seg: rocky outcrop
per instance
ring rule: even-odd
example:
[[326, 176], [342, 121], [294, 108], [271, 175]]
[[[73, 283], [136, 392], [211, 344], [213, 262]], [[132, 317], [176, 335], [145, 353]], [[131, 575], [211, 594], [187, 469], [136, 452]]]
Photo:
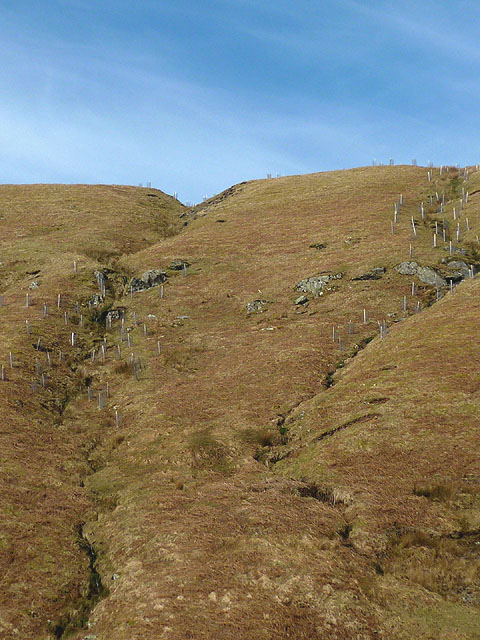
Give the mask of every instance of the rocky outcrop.
[[447, 282], [459, 283], [464, 279], [469, 278], [471, 275], [470, 267], [463, 261], [459, 260], [454, 260], [447, 263], [448, 272], [444, 275]]
[[121, 307], [123, 308], [119, 308], [111, 309], [106, 315], [106, 319], [107, 323], [110, 322], [110, 323], [121, 319], [121, 318], [125, 317], [126, 309], [125, 307]]
[[311, 294], [315, 297], [322, 294], [324, 288], [333, 280], [337, 280], [343, 278], [344, 273], [338, 272], [340, 273], [324, 273], [309, 277], [298, 282], [294, 289], [297, 291]]
[[149, 289], [160, 285], [166, 281], [167, 277], [166, 273], [160, 270], [156, 269], [151, 269], [143, 274], [140, 278], [132, 278], [129, 284], [128, 291], [133, 293], [138, 292], [144, 291]]
[[168, 268], [171, 270], [181, 271], [182, 270], [189, 267], [190, 263], [186, 260], [177, 258], [178, 259], [174, 259], [169, 265]]
[[259, 299], [248, 302], [246, 306], [247, 312], [248, 314], [257, 313], [261, 313], [265, 311], [267, 307], [268, 303], [266, 300], [260, 299]]
[[418, 263], [411, 261], [405, 261], [396, 266], [395, 270], [402, 275], [416, 275], [418, 267]]
[[437, 287], [446, 286], [447, 282], [438, 272], [431, 268], [423, 266], [419, 266], [416, 274], [419, 280], [424, 283], [430, 285]]
[[103, 304], [105, 299], [103, 295], [97, 294], [93, 294], [88, 301], [88, 306], [90, 307], [95, 306], [99, 306]]
[[416, 275], [421, 282], [432, 286], [441, 287], [447, 285], [447, 281], [434, 269], [430, 267], [418, 265], [418, 263], [411, 261], [405, 261], [396, 266], [394, 270], [403, 275]]

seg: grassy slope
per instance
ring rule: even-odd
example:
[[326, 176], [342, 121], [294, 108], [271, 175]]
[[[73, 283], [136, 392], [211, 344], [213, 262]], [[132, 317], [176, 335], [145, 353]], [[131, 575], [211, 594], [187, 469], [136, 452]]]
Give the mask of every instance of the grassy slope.
[[[158, 191], [125, 187], [36, 185], [34, 186], [0, 186], [0, 288], [5, 304], [0, 310], [0, 360], [7, 368], [7, 381], [1, 383], [2, 410], [0, 488], [2, 496], [0, 514], [0, 560], [2, 567], [0, 599], [0, 637], [47, 637], [47, 628], [54, 630], [63, 617], [81, 610], [83, 597], [88, 593], [88, 560], [85, 551], [80, 548], [78, 526], [94, 513], [91, 500], [81, 485], [89, 469], [86, 452], [99, 427], [97, 415], [89, 424], [77, 424], [74, 429], [66, 429], [63, 420], [63, 409], [86, 389], [78, 368], [85, 350], [94, 340], [95, 328], [87, 322], [88, 309], [84, 306], [85, 326], [82, 330], [72, 308], [75, 301], [84, 302], [92, 292], [92, 270], [104, 257], [119, 255], [154, 242], [178, 228], [178, 214], [182, 212], [181, 205]], [[40, 381], [40, 370], [47, 373], [46, 388], [32, 394], [30, 380]], [[39, 338], [51, 351], [52, 367], [48, 366], [45, 352], [36, 352], [33, 346]], [[68, 346], [71, 330], [78, 332], [79, 342], [75, 350]], [[50, 314], [42, 318], [42, 301], [48, 301]], [[56, 309], [56, 295], [63, 294], [62, 309]], [[69, 327], [62, 323], [64, 308], [69, 314]], [[26, 292], [31, 294], [31, 308], [24, 307]], [[72, 260], [78, 260], [78, 274], [73, 275]], [[9, 352], [14, 356], [14, 369], [9, 368]], [[30, 322], [31, 336], [25, 330], [25, 320]], [[35, 289], [28, 288], [34, 279], [40, 285]], [[62, 363], [58, 361], [60, 349], [64, 355]]]
[[[128, 298], [117, 293], [117, 303], [136, 311], [138, 326], [128, 314], [134, 353], [145, 365], [137, 382], [110, 356], [104, 366], [85, 363], [81, 375], [91, 375], [97, 388], [108, 379], [113, 393], [108, 409], [100, 414], [82, 395], [71, 402], [62, 416], [62, 429], [89, 448], [90, 473], [82, 500], [94, 495], [98, 519], [85, 512], [85, 535], [98, 552], [98, 568], [111, 593], [89, 615], [96, 638], [142, 638], [292, 638], [411, 637], [413, 633], [428, 638], [440, 623], [444, 638], [475, 638], [475, 621], [478, 586], [472, 556], [478, 510], [474, 488], [478, 476], [471, 453], [476, 437], [472, 396], [454, 411], [448, 401], [454, 396], [458, 370], [476, 355], [455, 328], [464, 314], [470, 314], [469, 330], [474, 331], [476, 282], [465, 284], [450, 298], [392, 328], [385, 341], [375, 340], [345, 367], [330, 390], [321, 387], [325, 374], [356, 351], [363, 338], [377, 334], [377, 320], [402, 318], [401, 299], [409, 290], [411, 278], [398, 275], [391, 267], [408, 257], [410, 214], [418, 218], [417, 203], [434, 190], [460, 188], [453, 176], [435, 176], [436, 186], [427, 183], [425, 168], [385, 167], [246, 183], [196, 209], [197, 216], [180, 234], [114, 260], [116, 271], [137, 274], [181, 256], [192, 263], [186, 278], [172, 273], [161, 300], [157, 289]], [[301, 309], [293, 306], [295, 282], [321, 271], [345, 272], [332, 291]], [[419, 226], [414, 255], [421, 264], [436, 264], [445, 251], [431, 248], [430, 222]], [[350, 280], [374, 266], [386, 266], [387, 274], [376, 282]], [[247, 317], [245, 303], [258, 297], [270, 301], [266, 313]], [[394, 203], [401, 192], [405, 201], [396, 235], [389, 233]], [[480, 216], [474, 195], [468, 207], [472, 229]], [[415, 482], [424, 493], [438, 494], [440, 501], [413, 495]], [[118, 430], [111, 421], [116, 407], [125, 419]], [[425, 301], [432, 293], [420, 285], [415, 299]], [[342, 340], [342, 350], [331, 338], [333, 324]], [[353, 336], [344, 329], [349, 318], [357, 323]], [[368, 309], [370, 323], [360, 324], [362, 308]], [[456, 463], [448, 473], [444, 469], [454, 450]], [[117, 327], [108, 335], [109, 345], [119, 340]], [[319, 252], [308, 245], [323, 241], [328, 247]], [[341, 426], [337, 434], [318, 440], [324, 432]], [[478, 179], [477, 173], [469, 179], [472, 192]], [[451, 428], [462, 419], [465, 432]], [[440, 378], [437, 351], [443, 352]], [[78, 278], [85, 291], [93, 284]], [[148, 335], [140, 330], [145, 319]], [[163, 352], [156, 355], [157, 339]]]

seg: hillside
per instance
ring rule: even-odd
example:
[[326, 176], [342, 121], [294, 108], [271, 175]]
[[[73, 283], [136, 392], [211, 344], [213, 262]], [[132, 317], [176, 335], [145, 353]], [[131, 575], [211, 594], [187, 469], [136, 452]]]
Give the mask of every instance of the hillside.
[[158, 191], [131, 187], [0, 186], [0, 295], [2, 420], [0, 560], [3, 570], [0, 598], [0, 636], [7, 638], [183, 639], [188, 638], [421, 638], [466, 639], [480, 636], [479, 509], [477, 326], [478, 280], [470, 277], [480, 262], [476, 232], [480, 226], [480, 173], [401, 166], [364, 168], [242, 183], [190, 210]]

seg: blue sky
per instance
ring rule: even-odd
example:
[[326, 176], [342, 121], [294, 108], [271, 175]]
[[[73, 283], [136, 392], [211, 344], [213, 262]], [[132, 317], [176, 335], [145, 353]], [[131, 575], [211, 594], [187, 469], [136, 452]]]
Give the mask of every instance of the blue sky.
[[398, 2], [351, 0], [144, 0], [21, 0], [0, 2], [0, 183], [65, 182], [136, 184], [149, 182], [168, 193], [178, 192], [181, 201], [197, 202], [237, 182], [248, 179], [367, 165], [373, 161], [407, 163], [417, 157], [418, 163], [473, 164], [480, 161], [479, 115], [480, 3], [457, 0], [432, 0]]

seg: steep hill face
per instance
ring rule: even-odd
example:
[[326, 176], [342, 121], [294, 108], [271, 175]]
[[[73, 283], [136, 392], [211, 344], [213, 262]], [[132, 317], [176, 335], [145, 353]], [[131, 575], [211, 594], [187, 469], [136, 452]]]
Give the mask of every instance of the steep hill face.
[[[4, 363], [3, 495], [1, 560], [5, 567], [0, 623], [4, 637], [189, 638], [475, 638], [479, 633], [479, 497], [476, 346], [477, 280], [470, 278], [479, 260], [475, 228], [480, 224], [479, 173], [411, 167], [379, 167], [243, 183], [189, 211], [160, 192], [122, 187], [5, 187], [1, 224], [14, 240], [0, 247], [2, 293], [0, 362]], [[56, 207], [42, 203], [47, 189]]]

